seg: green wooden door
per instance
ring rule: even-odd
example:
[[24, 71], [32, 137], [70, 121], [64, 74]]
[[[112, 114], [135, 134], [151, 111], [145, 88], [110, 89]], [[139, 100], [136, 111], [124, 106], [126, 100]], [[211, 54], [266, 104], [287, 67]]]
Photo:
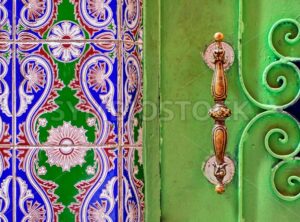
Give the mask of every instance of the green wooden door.
[[[300, 221], [300, 164], [299, 153], [300, 132], [298, 119], [300, 112], [298, 101], [300, 89], [300, 7], [299, 0], [168, 0], [156, 1], [148, 0], [145, 4], [145, 92], [145, 100], [158, 101], [155, 89], [159, 89], [160, 97], [160, 122], [156, 119], [146, 122], [145, 152], [146, 164], [146, 219], [150, 222], [159, 220], [168, 222], [229, 221], [264, 222]], [[228, 85], [228, 97], [226, 103], [233, 113], [227, 121], [228, 135], [227, 153], [234, 160], [236, 171], [233, 180], [226, 188], [226, 192], [222, 195], [215, 194], [213, 185], [209, 183], [203, 174], [202, 168], [204, 163], [213, 153], [211, 134], [213, 120], [207, 116], [208, 107], [213, 105], [210, 89], [212, 72], [203, 61], [201, 54], [212, 40], [213, 34], [218, 31], [225, 33], [225, 41], [231, 44], [235, 53], [235, 62], [227, 73]], [[150, 113], [150, 108], [146, 106], [145, 114]], [[160, 152], [157, 147], [159, 142]]]

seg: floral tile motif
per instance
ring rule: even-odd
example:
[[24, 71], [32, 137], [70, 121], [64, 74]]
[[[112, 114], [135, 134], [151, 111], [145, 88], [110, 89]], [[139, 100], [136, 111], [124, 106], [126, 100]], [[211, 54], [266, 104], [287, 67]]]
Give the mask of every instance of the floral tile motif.
[[[118, 12], [117, 5], [118, 0], [103, 0], [99, 1], [93, 0], [38, 0], [16, 0], [16, 9], [17, 25], [16, 29], [17, 33], [17, 39], [21, 41], [29, 40], [30, 41], [35, 41], [40, 39], [59, 40], [82, 40], [86, 39], [103, 40], [108, 40], [117, 39], [117, 27], [118, 23], [117, 12]], [[60, 29], [56, 29], [58, 23], [60, 23], [63, 30], [68, 29], [67, 24], [63, 23], [67, 21], [77, 26], [72, 26], [68, 35], [63, 35]]]
[[124, 221], [135, 222], [137, 221], [142, 222], [144, 221], [144, 182], [143, 165], [142, 152], [142, 148], [124, 148], [123, 151], [123, 183], [123, 213]]
[[143, 1], [141, 0], [123, 0], [123, 4], [122, 9], [123, 7], [122, 20], [122, 30], [123, 28], [122, 36], [122, 40], [129, 42], [137, 42], [142, 43], [143, 41]]
[[126, 145], [131, 145], [142, 146], [142, 119], [143, 115], [142, 110], [143, 86], [142, 49], [142, 45], [138, 45], [130, 43], [124, 43], [123, 60], [123, 122], [124, 129], [123, 142]]
[[12, 142], [12, 118], [13, 114], [12, 101], [12, 93], [13, 89], [12, 82], [12, 75], [13, 71], [12, 64], [12, 48], [11, 44], [7, 43], [2, 43], [0, 46], [0, 146], [7, 146], [9, 147]]
[[84, 146], [110, 144], [116, 144], [118, 131], [117, 119], [117, 89], [118, 67], [117, 50], [118, 46], [112, 41], [109, 49], [101, 43], [83, 43], [71, 42], [67, 43], [55, 42], [45, 44], [39, 43], [19, 43], [17, 46], [16, 58], [17, 62], [16, 71], [17, 92], [16, 99], [17, 133], [17, 144], [22, 146], [29, 145], [37, 145], [54, 146], [69, 145]]
[[[11, 0], [0, 0], [0, 42], [10, 40], [12, 40], [12, 27], [13, 23], [12, 21], [13, 9], [12, 11], [13, 5], [13, 1]], [[0, 46], [0, 50], [2, 50], [1, 44]]]
[[16, 152], [16, 185], [17, 221], [27, 221], [27, 217], [34, 221], [118, 221], [118, 183], [117, 160], [118, 153], [117, 149], [109, 149], [107, 148], [97, 149], [82, 147], [62, 147], [60, 148], [30, 149], [26, 149], [19, 148]]
[[12, 208], [13, 210], [13, 197], [12, 193], [13, 181], [12, 166], [13, 152], [11, 148], [4, 148], [0, 147], [0, 181], [1, 179], [0, 186], [0, 221], [13, 221], [13, 213]]

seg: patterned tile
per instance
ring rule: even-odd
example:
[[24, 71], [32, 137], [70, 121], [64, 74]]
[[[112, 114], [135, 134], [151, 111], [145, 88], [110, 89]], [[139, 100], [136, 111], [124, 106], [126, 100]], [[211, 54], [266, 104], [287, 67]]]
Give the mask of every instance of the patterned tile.
[[143, 165], [142, 152], [142, 148], [123, 148], [123, 165], [124, 163], [123, 170], [123, 213], [124, 221], [144, 221], [144, 182]]
[[[37, 145], [42, 144], [48, 146], [73, 145], [84, 146], [88, 146], [92, 144], [99, 145], [117, 143], [118, 126], [117, 121], [117, 82], [118, 74], [117, 45], [111, 41], [110, 49], [106, 48], [101, 43], [73, 43], [75, 42], [63, 43], [56, 42], [44, 44], [40, 43], [36, 44], [28, 44], [20, 43], [17, 47], [17, 64], [16, 71], [17, 93], [16, 97], [17, 131], [18, 145]], [[75, 53], [77, 48], [79, 53]]]
[[143, 115], [142, 110], [143, 86], [142, 50], [142, 46], [129, 43], [124, 43], [123, 60], [123, 120], [124, 132], [123, 143], [126, 145], [133, 145], [142, 146], [142, 119]]
[[13, 67], [12, 62], [12, 48], [11, 44], [7, 43], [2, 43], [0, 46], [0, 146], [10, 146], [12, 142], [12, 118], [13, 114], [12, 101], [12, 93], [13, 89], [12, 80]]
[[[105, 0], [101, 1], [89, 0], [41, 0], [37, 1], [33, 0], [16, 0], [16, 9], [17, 26], [16, 28], [19, 41], [30, 40], [48, 39], [51, 40], [67, 40], [71, 39], [76, 40], [92, 39], [99, 40], [106, 40], [117, 39], [117, 27], [118, 23], [117, 12], [117, 0]], [[58, 28], [60, 25], [61, 29]]]
[[[4, 41], [11, 40], [13, 39], [12, 32], [13, 21], [12, 20], [13, 10], [12, 12], [13, 5], [13, 1], [11, 0], [0, 0], [0, 42]], [[1, 47], [0, 45], [0, 49], [1, 51]]]
[[79, 148], [62, 147], [58, 148], [34, 149], [25, 149], [19, 148], [16, 153], [16, 185], [17, 221], [27, 221], [26, 218], [30, 218], [30, 221], [113, 221], [118, 221], [118, 184], [117, 157], [118, 153], [117, 149], [90, 149], [83, 147]]
[[123, 0], [122, 11], [122, 40], [132, 42], [138, 42], [142, 43], [143, 41], [143, 1], [141, 0]]
[[0, 221], [12, 221], [13, 215], [13, 190], [13, 173], [12, 169], [13, 163], [12, 165], [13, 156], [12, 149], [8, 148], [4, 148], [0, 147], [0, 181], [1, 179], [0, 186]]

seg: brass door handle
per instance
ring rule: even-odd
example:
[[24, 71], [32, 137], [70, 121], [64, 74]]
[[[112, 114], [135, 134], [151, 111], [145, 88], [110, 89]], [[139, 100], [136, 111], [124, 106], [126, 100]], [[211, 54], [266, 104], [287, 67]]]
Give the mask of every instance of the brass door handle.
[[225, 156], [227, 145], [227, 129], [224, 121], [231, 115], [231, 110], [225, 105], [225, 101], [227, 98], [227, 89], [228, 91], [227, 80], [225, 70], [230, 68], [234, 60], [234, 54], [231, 46], [223, 41], [224, 35], [219, 32], [214, 35], [215, 42], [209, 45], [204, 54], [204, 60], [210, 68], [214, 70], [211, 86], [211, 93], [215, 103], [213, 107], [209, 110], [209, 114], [214, 120], [214, 126], [212, 130], [212, 139], [214, 150], [214, 155], [204, 164], [204, 173], [210, 182], [216, 185], [215, 189], [217, 193], [223, 193], [225, 190], [225, 185], [232, 180], [234, 173], [234, 162], [227, 156]]

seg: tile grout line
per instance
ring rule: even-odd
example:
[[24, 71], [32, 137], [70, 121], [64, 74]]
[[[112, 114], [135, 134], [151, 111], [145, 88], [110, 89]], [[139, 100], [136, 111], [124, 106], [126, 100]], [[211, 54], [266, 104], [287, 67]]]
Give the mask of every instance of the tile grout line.
[[113, 145], [92, 145], [84, 146], [80, 145], [66, 146], [61, 146], [63, 145], [57, 146], [53, 146], [35, 145], [23, 145], [25, 146], [19, 145], [6, 145], [8, 144], [1, 145], [0, 143], [0, 150], [2, 149], [13, 148], [13, 147], [16, 149], [54, 149], [71, 147], [77, 149], [75, 148], [88, 149], [115, 149], [121, 147], [121, 148], [138, 149], [142, 149], [143, 147], [142, 145], [134, 144], [121, 145], [117, 144]]
[[[96, 145], [91, 144], [93, 145], [65, 145], [67, 146], [62, 145], [54, 146], [36, 145], [15, 145], [14, 147], [18, 149], [25, 149], [38, 148], [42, 149], [59, 148], [65, 148], [69, 147], [76, 148], [85, 148], [89, 149], [94, 148], [101, 148], [105, 149], [110, 148], [116, 148], [120, 145], [116, 144], [104, 145]], [[1, 148], [7, 148], [12, 147], [11, 145], [7, 145], [0, 148], [1, 151]], [[134, 146], [133, 144], [133, 147], [137, 147], [139, 146]]]
[[78, 40], [74, 39], [66, 40], [61, 39], [53, 40], [43, 39], [39, 39], [41, 40], [30, 41], [32, 40], [25, 41], [27, 40], [0, 40], [0, 43], [3, 44], [28, 44], [47, 43], [106, 43], [110, 42], [119, 43], [125, 43], [135, 45], [143, 45], [143, 42], [139, 41], [129, 41], [120, 39], [108, 40], [96, 40], [92, 39]]
[[119, 65], [120, 67], [118, 71], [120, 73], [119, 80], [119, 97], [118, 101], [119, 105], [119, 137], [118, 141], [119, 143], [119, 169], [120, 173], [119, 177], [120, 183], [120, 211], [121, 213], [120, 218], [121, 222], [125, 221], [124, 220], [124, 210], [123, 203], [124, 199], [123, 197], [124, 193], [123, 188], [124, 190], [123, 184], [124, 186], [123, 179], [123, 131], [123, 62], [123, 58], [122, 54], [123, 50], [123, 44], [119, 44]]
[[[17, 165], [16, 158], [16, 151], [15, 147], [16, 143], [16, 95], [16, 45], [14, 42], [12, 45], [13, 54], [12, 52], [12, 73], [13, 71], [12, 78], [12, 92], [13, 90], [12, 97], [12, 142], [13, 146], [12, 154], [13, 152], [12, 165], [12, 170], [13, 182], [12, 180], [13, 186], [12, 184], [13, 194], [12, 196], [13, 200], [13, 222], [16, 222], [17, 218], [17, 206], [16, 208], [17, 198], [16, 169]], [[13, 7], [12, 12], [13, 10], [12, 29], [12, 38], [15, 43], [16, 37], [16, 0], [13, 0]]]
[[117, 0], [117, 25], [118, 23], [117, 32], [117, 37], [119, 41], [117, 56], [118, 62], [118, 72], [117, 85], [118, 97], [117, 101], [118, 115], [118, 150], [118, 203], [119, 201], [118, 208], [118, 222], [122, 222], [124, 221], [123, 214], [123, 153], [122, 149], [123, 141], [123, 117], [122, 113], [123, 105], [122, 107], [123, 95], [123, 77], [122, 79], [123, 74], [122, 65], [123, 65], [122, 60], [123, 56], [122, 55], [123, 48], [122, 35], [122, 13], [123, 5], [122, 7], [123, 1], [121, 0]]
[[[84, 147], [78, 146], [52, 146], [54, 147], [48, 146], [49, 147], [45, 146], [15, 146], [16, 151], [17, 150], [21, 149], [24, 150], [28, 150], [41, 149], [39, 150], [46, 149], [57, 149], [66, 148], [83, 149], [89, 150], [102, 149], [115, 149], [119, 147], [120, 146], [93, 146], [87, 147], [89, 146]], [[8, 147], [7, 147], [5, 148], [10, 148]], [[138, 146], [137, 148], [139, 148]]]

